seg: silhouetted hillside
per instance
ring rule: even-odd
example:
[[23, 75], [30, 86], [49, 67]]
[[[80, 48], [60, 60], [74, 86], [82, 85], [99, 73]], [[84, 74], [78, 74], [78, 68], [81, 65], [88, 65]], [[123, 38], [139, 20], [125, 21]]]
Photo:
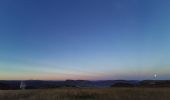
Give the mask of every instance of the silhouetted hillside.
[[12, 88], [8, 85], [8, 84], [0, 83], [0, 89], [3, 90], [8, 90]]
[[156, 80], [143, 80], [145, 81], [141, 81], [139, 84], [140, 87], [170, 87], [170, 80], [162, 80], [164, 81]]
[[135, 85], [130, 83], [127, 83], [120, 82], [116, 83], [110, 86], [113, 87], [135, 87]]
[[[146, 80], [142, 81], [130, 80], [113, 80], [97, 81], [81, 80], [74, 80], [58, 81], [51, 81], [35, 80], [27, 80], [23, 82], [26, 84], [26, 89], [43, 89], [52, 88], [69, 87], [170, 87], [170, 80], [160, 80], [162, 81], [156, 80]], [[13, 89], [19, 89], [21, 81], [0, 81], [0, 88], [1, 90], [6, 89], [6, 90]]]

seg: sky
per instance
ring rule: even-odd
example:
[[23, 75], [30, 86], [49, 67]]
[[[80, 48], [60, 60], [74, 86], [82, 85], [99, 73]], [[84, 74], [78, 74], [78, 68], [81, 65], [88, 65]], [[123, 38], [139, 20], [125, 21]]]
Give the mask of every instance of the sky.
[[1, 0], [0, 3], [0, 80], [64, 80], [68, 79], [81, 80], [114, 80], [118, 79], [135, 80], [154, 79], [154, 74], [157, 74], [157, 79], [161, 80], [170, 79], [170, 5], [170, 0]]

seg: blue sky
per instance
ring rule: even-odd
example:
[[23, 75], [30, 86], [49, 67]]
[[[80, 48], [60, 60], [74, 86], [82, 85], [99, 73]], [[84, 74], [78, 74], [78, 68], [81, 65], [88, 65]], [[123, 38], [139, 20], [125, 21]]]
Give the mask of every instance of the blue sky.
[[158, 79], [169, 79], [170, 63], [169, 64], [170, 56], [170, 10], [170, 0], [92, 0], [2, 0], [0, 3], [0, 73], [0, 79], [53, 79], [57, 80], [74, 79], [106, 80], [107, 79], [153, 79], [153, 75], [157, 73]]

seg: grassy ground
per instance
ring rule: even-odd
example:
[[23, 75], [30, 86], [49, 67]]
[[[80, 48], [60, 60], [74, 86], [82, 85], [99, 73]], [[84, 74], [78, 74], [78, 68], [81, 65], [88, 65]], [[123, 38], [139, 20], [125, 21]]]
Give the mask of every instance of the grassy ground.
[[170, 100], [170, 88], [58, 88], [60, 89], [55, 89], [29, 90], [0, 90], [0, 100]]

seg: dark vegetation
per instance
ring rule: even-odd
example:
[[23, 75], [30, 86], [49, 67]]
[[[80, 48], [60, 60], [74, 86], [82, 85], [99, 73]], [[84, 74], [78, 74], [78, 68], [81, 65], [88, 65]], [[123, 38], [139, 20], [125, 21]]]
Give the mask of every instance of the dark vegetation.
[[147, 88], [133, 87], [135, 88], [128, 87], [110, 88], [111, 87], [105, 88], [69, 88], [63, 87], [65, 88], [47, 89], [41, 89], [17, 90], [0, 90], [0, 100], [170, 100], [170, 88]]

